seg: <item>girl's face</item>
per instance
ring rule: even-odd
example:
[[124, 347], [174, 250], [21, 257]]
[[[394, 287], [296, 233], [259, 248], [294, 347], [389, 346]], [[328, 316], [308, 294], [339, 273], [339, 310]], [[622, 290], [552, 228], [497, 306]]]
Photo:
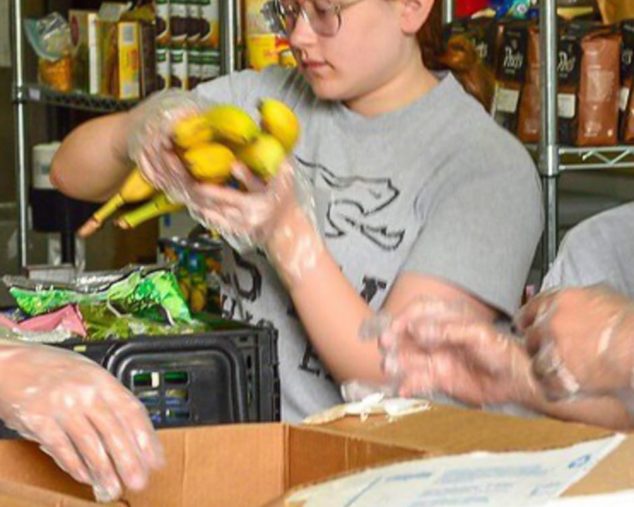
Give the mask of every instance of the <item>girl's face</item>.
[[[420, 60], [420, 56], [411, 46], [417, 44], [415, 38], [403, 31], [403, 10], [406, 0], [281, 0], [292, 8], [303, 8], [308, 15], [299, 14], [294, 17], [294, 23], [288, 26], [290, 43], [294, 50], [301, 71], [311, 85], [316, 95], [322, 99], [346, 101], [356, 100], [388, 86], [408, 63], [413, 54]], [[331, 36], [320, 34], [318, 18], [323, 19], [330, 11], [336, 17], [336, 7], [340, 7], [341, 24], [336, 34]], [[312, 27], [309, 20], [313, 16]]]

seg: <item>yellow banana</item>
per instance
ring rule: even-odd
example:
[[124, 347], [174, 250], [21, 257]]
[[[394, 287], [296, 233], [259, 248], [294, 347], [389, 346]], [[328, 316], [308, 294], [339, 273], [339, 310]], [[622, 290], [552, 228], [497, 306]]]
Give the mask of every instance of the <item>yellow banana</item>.
[[200, 144], [211, 141], [213, 137], [213, 131], [209, 122], [205, 116], [201, 114], [188, 117], [179, 121], [173, 126], [172, 136], [176, 145], [185, 150]]
[[204, 113], [204, 114], [212, 129], [215, 137], [220, 140], [229, 142], [239, 146], [249, 142], [259, 133], [259, 128], [257, 124], [247, 112], [236, 106], [228, 104], [223, 104], [212, 107]]
[[165, 214], [179, 211], [184, 208], [183, 204], [171, 202], [164, 193], [160, 193], [150, 201], [121, 216], [116, 220], [115, 225], [123, 229], [131, 229], [151, 219]]
[[259, 109], [261, 116], [261, 123], [263, 130], [272, 135], [282, 144], [287, 153], [291, 153], [300, 135], [300, 126], [298, 118], [292, 110], [285, 104], [278, 100], [270, 98], [265, 98], [260, 101]]
[[189, 149], [183, 153], [183, 157], [190, 173], [193, 177], [201, 181], [217, 183], [221, 183], [227, 180], [231, 174], [231, 166], [236, 158], [233, 152], [227, 147], [219, 143], [206, 143]]
[[117, 193], [95, 212], [89, 220], [81, 226], [78, 232], [78, 236], [84, 238], [89, 236], [98, 230], [107, 218], [111, 216], [114, 212], [127, 203], [132, 203], [146, 200], [156, 193], [156, 189], [146, 181], [138, 168], [134, 168]]
[[276, 174], [280, 165], [286, 157], [286, 153], [281, 143], [276, 138], [269, 134], [262, 133], [255, 138], [251, 143], [239, 149], [237, 154], [239, 159], [245, 164], [257, 175], [267, 181]]

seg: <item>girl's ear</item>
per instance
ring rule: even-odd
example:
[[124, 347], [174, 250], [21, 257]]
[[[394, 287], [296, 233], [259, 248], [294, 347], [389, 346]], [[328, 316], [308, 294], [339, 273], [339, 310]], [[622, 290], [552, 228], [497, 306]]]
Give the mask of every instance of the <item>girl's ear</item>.
[[435, 1], [442, 1], [440, 0], [398, 0], [401, 4], [401, 29], [408, 34], [416, 34], [427, 20], [428, 17]]

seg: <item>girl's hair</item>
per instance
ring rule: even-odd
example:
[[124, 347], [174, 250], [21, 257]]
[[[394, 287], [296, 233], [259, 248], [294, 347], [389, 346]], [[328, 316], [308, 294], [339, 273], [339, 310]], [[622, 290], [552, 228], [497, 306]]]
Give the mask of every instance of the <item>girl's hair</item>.
[[463, 36], [453, 36], [446, 45], [443, 36], [442, 13], [442, 0], [435, 0], [427, 20], [418, 33], [418, 40], [421, 48], [423, 61], [426, 67], [432, 70], [450, 70], [462, 85], [466, 91], [472, 95], [489, 111], [493, 97], [495, 81], [492, 72], [487, 69], [480, 59], [472, 43]]

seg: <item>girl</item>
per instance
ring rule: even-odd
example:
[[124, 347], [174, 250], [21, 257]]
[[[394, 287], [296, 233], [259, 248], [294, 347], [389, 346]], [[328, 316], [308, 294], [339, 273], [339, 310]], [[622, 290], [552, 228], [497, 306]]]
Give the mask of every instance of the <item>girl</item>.
[[[247, 192], [197, 183], [187, 177], [162, 127], [169, 119], [180, 114], [177, 107], [165, 107], [160, 95], [130, 112], [103, 117], [78, 127], [64, 142], [53, 163], [52, 179], [62, 192], [84, 199], [104, 199], [113, 194], [130, 170], [129, 139], [136, 138], [136, 159], [145, 175], [173, 195], [179, 195], [199, 220], [250, 240], [259, 250], [243, 255], [228, 250], [224, 309], [228, 316], [278, 328], [283, 419], [296, 421], [341, 401], [337, 384], [352, 379], [382, 383], [381, 356], [375, 344], [358, 340], [359, 324], [379, 309], [396, 313], [415, 297], [428, 296], [462, 304], [486, 321], [515, 312], [541, 230], [540, 190], [535, 166], [521, 145], [492, 121], [480, 102], [465, 91], [464, 87], [486, 103], [491, 92], [472, 50], [462, 44], [442, 51], [440, 0], [276, 0], [276, 19], [287, 32], [299, 66], [296, 70], [270, 68], [260, 73], [244, 71], [203, 84], [193, 92], [198, 98], [240, 105], [255, 116], [259, 98], [273, 96], [293, 107], [304, 130], [291, 161], [265, 186], [242, 166], [236, 165], [233, 174], [245, 184]], [[314, 207], [314, 220], [298, 195], [297, 180], [307, 181]]]

